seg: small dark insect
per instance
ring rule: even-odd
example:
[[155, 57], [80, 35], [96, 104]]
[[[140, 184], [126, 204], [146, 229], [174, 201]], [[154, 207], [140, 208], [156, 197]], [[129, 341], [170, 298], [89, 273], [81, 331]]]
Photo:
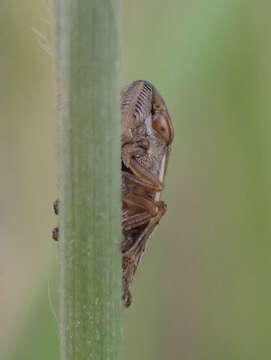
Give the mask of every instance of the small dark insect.
[[[170, 145], [173, 139], [173, 126], [165, 102], [150, 82], [139, 80], [132, 83], [123, 89], [121, 95], [121, 154], [122, 176], [122, 249], [122, 264], [123, 303], [126, 308], [132, 303], [131, 285], [141, 258], [144, 252], [148, 238], [166, 211], [166, 204], [160, 200], [160, 195], [163, 188], [164, 181], [170, 149]], [[57, 227], [53, 231], [53, 238], [58, 241], [59, 231]], [[54, 204], [55, 213], [58, 214], [58, 199]]]

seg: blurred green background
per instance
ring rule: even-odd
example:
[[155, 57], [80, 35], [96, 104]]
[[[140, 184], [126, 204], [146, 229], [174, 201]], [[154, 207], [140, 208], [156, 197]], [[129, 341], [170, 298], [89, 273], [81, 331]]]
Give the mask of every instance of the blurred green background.
[[[174, 123], [175, 135], [166, 183], [164, 198], [168, 205], [168, 212], [153, 236], [133, 287], [134, 305], [124, 313], [124, 359], [134, 360], [171, 359], [193, 360], [234, 359], [270, 359], [271, 309], [270, 273], [271, 263], [270, 186], [271, 182], [270, 103], [271, 80], [270, 5], [266, 1], [238, 0], [159, 0], [139, 1], [125, 0], [122, 5], [122, 85], [137, 79], [147, 79], [153, 82], [167, 103]], [[51, 205], [56, 196], [55, 127], [54, 107], [55, 103], [54, 71], [51, 57], [43, 48], [47, 44], [40, 36], [50, 39], [51, 5], [42, 0], [22, 2], [11, 0], [1, 3], [0, 22], [0, 114], [0, 151], [2, 174], [1, 200], [0, 299], [1, 306], [0, 339], [0, 358], [7, 360], [58, 359], [58, 263], [57, 246], [51, 239], [51, 231], [56, 222]], [[43, 34], [38, 36], [33, 29]]]

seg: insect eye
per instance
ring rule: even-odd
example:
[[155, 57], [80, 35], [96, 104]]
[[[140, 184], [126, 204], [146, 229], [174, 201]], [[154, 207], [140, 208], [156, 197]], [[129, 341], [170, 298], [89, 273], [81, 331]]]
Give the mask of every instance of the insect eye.
[[153, 129], [157, 131], [161, 136], [168, 144], [172, 142], [173, 138], [173, 128], [172, 128], [170, 119], [166, 117], [161, 115], [158, 115], [153, 117], [152, 124]]

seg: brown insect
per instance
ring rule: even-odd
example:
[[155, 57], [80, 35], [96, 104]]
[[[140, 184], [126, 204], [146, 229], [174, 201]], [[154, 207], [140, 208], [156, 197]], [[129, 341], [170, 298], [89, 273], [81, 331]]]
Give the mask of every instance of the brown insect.
[[[121, 93], [121, 151], [122, 173], [122, 237], [122, 265], [123, 303], [126, 307], [130, 306], [132, 299], [130, 288], [136, 271], [145, 249], [148, 238], [166, 211], [166, 204], [160, 200], [160, 195], [163, 188], [164, 179], [170, 150], [170, 145], [173, 139], [173, 128], [167, 108], [162, 98], [150, 82], [142, 80], [138, 80], [125, 87]], [[59, 234], [58, 227], [53, 232], [53, 238], [57, 241]], [[54, 206], [55, 213], [58, 214], [58, 200], [55, 201]]]
[[121, 146], [122, 174], [122, 228], [123, 238], [122, 242], [123, 292], [123, 304], [127, 307], [131, 304], [132, 300], [130, 288], [139, 263], [145, 249], [148, 238], [166, 211], [166, 204], [160, 200], [160, 195], [163, 188], [164, 179], [170, 150], [170, 145], [173, 139], [173, 126], [165, 102], [150, 82], [139, 80], [129, 85], [122, 90], [121, 99]]

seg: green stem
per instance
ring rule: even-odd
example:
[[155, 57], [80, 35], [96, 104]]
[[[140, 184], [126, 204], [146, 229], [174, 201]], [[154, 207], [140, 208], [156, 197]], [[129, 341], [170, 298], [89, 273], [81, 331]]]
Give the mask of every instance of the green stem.
[[60, 298], [61, 360], [116, 360], [120, 359], [121, 325], [121, 300], [120, 205], [120, 131], [118, 65], [119, 54], [118, 39], [119, 0], [55, 0], [55, 46], [58, 100], [58, 152], [60, 215]]

